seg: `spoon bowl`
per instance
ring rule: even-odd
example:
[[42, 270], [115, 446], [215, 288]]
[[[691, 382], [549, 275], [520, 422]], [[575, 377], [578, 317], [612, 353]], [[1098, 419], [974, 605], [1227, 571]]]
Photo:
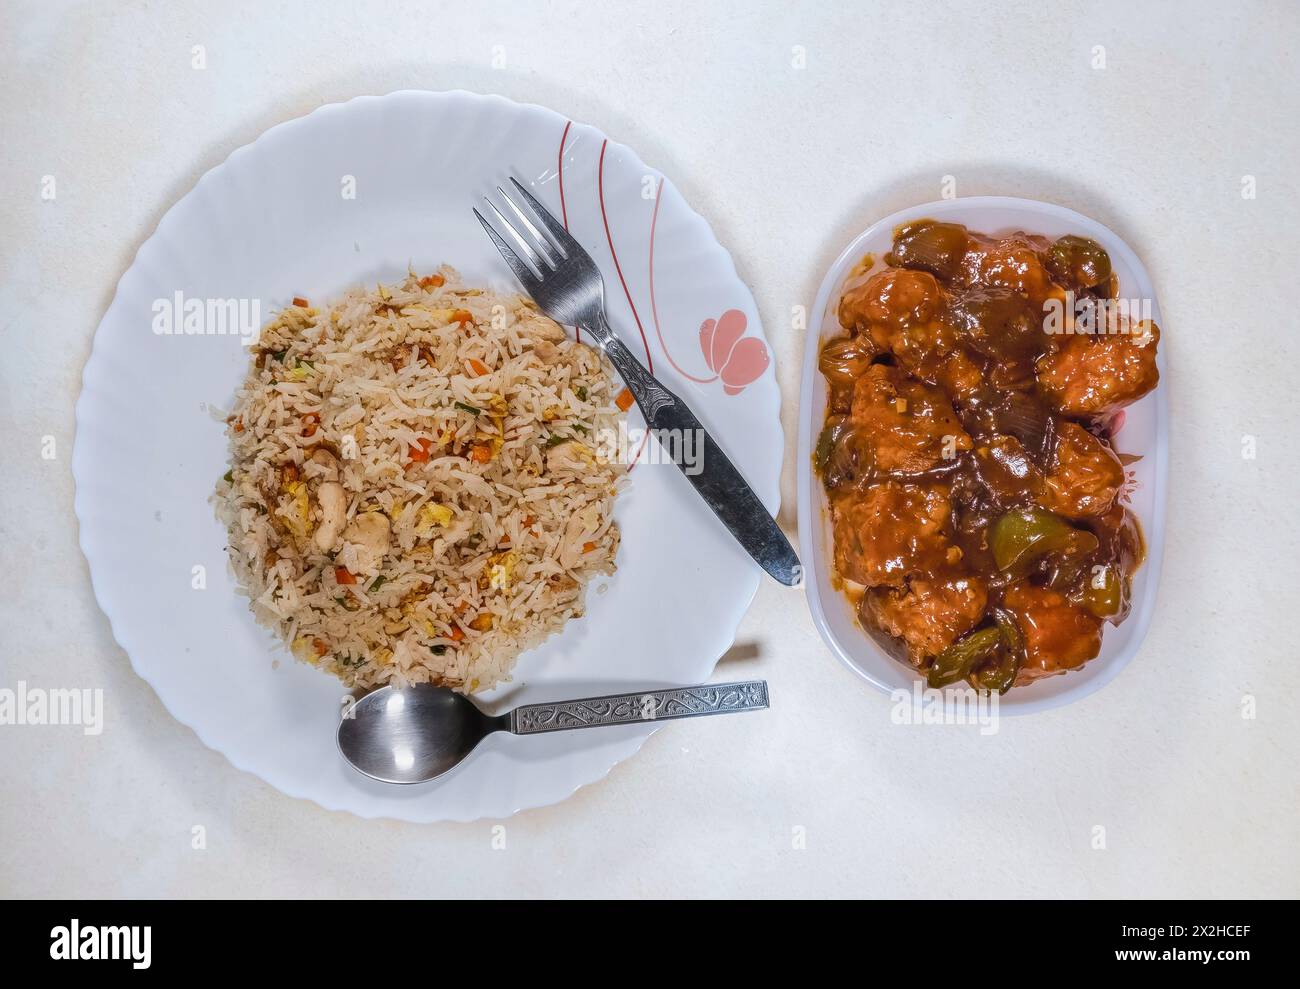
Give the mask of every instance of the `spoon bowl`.
[[487, 735], [500, 730], [521, 735], [660, 720], [671, 720], [768, 708], [767, 684], [762, 680], [636, 692], [522, 706], [500, 716], [485, 714], [470, 699], [448, 688], [426, 684], [403, 687], [385, 686], [367, 694], [344, 712], [336, 734], [339, 751], [352, 766], [365, 775], [382, 782], [404, 784], [428, 782], [444, 775], [465, 759]]
[[425, 782], [445, 774], [465, 759], [488, 733], [508, 727], [508, 715], [497, 719], [483, 713], [466, 697], [448, 688], [422, 684], [400, 689], [388, 685], [370, 693], [354, 704], [339, 723], [337, 743], [344, 757], [361, 773], [383, 782], [406, 784]]

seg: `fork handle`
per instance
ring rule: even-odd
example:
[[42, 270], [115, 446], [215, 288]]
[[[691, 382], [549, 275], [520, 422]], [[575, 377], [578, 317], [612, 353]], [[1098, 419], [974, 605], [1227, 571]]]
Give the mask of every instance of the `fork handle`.
[[685, 437], [689, 434], [702, 441], [696, 448], [701, 450], [700, 470], [694, 473], [679, 455], [673, 459], [695, 489], [751, 557], [779, 583], [795, 587], [802, 581], [802, 567], [791, 545], [752, 488], [684, 401], [653, 377], [614, 333], [601, 313], [597, 325], [585, 327], [600, 344], [636, 400], [651, 431], [662, 444], [661, 437], [676, 435], [676, 441], [664, 449], [680, 451], [686, 450]]
[[759, 680], [648, 691], [522, 706], [509, 713], [509, 731], [521, 735], [611, 725], [660, 721], [768, 709], [767, 682]]

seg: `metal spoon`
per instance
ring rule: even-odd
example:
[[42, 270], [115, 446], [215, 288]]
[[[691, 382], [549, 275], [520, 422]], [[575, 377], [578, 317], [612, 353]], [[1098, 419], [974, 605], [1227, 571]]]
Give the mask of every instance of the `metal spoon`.
[[484, 737], [499, 730], [524, 735], [599, 726], [660, 721], [764, 709], [769, 707], [766, 681], [750, 681], [638, 692], [522, 706], [499, 716], [486, 715], [468, 698], [448, 688], [422, 684], [400, 689], [388, 685], [372, 692], [346, 710], [337, 731], [338, 746], [345, 759], [360, 772], [382, 782], [407, 784], [431, 781], [450, 771], [470, 754]]

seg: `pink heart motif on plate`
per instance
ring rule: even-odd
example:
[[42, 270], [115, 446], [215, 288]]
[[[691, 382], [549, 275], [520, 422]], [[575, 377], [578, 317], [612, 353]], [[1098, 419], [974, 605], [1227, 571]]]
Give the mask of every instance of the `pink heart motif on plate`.
[[744, 338], [748, 320], [744, 313], [735, 309], [728, 309], [717, 319], [705, 319], [700, 328], [700, 344], [707, 366], [720, 378], [727, 394], [735, 395], [762, 375], [770, 364], [770, 357], [763, 341], [754, 337]]

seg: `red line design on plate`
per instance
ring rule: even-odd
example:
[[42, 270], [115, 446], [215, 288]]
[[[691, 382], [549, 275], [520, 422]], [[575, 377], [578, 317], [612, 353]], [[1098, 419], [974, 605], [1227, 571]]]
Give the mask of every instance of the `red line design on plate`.
[[[642, 340], [648, 370], [653, 374], [653, 361], [644, 329], [624, 278], [613, 242], [605, 206], [603, 187], [604, 160], [608, 142], [606, 138], [602, 143], [598, 166], [598, 198], [603, 222], [611, 254], [619, 279], [632, 312]], [[649, 437], [648, 428], [628, 468], [628, 474], [634, 469]]]
[[564, 188], [564, 151], [565, 145], [572, 122], [571, 120], [566, 122], [561, 138], [559, 150], [557, 156], [557, 168], [562, 215], [562, 219], [565, 229], [568, 230], [567, 212]]
[[[567, 210], [564, 186], [564, 156], [565, 144], [573, 121], [567, 120], [563, 131], [557, 156], [557, 171], [563, 224], [566, 232], [569, 228], [567, 217]], [[580, 329], [574, 325], [575, 340], [581, 341]]]
[[640, 318], [623, 275], [613, 242], [606, 212], [603, 190], [603, 167], [607, 142], [607, 138], [602, 144], [599, 161], [598, 178], [598, 194], [602, 218], [609, 246], [616, 270], [642, 339], [648, 370], [653, 373], [653, 360], [648, 347], [648, 341]]
[[629, 475], [639, 461], [642, 452], [650, 437], [650, 433], [648, 429], [645, 432], [628, 468]]
[[680, 367], [672, 357], [661, 330], [657, 310], [654, 273], [655, 236], [657, 220], [664, 181], [662, 176], [657, 187], [650, 231], [649, 248], [649, 289], [653, 322], [657, 337], [665, 356], [674, 369], [681, 375], [691, 381], [702, 384], [709, 383], [717, 379], [718, 375], [708, 378], [697, 377]]

